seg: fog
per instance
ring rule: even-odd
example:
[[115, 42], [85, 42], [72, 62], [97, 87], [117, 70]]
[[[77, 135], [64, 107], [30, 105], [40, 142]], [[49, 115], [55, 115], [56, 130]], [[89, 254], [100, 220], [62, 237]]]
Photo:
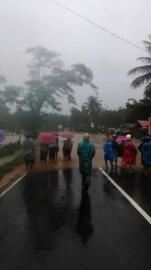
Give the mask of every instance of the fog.
[[[142, 95], [143, 90], [142, 88], [134, 90], [129, 86], [133, 77], [128, 77], [127, 72], [132, 68], [139, 64], [135, 58], [146, 55], [146, 53], [136, 48], [129, 45], [92, 25], [53, 3], [49, 0], [0, 0], [0, 34], [1, 38], [0, 47], [0, 74], [6, 76], [8, 83], [22, 85], [27, 78], [27, 66], [30, 57], [25, 54], [25, 50], [30, 47], [37, 46], [43, 46], [60, 53], [64, 62], [67, 67], [75, 63], [83, 63], [93, 70], [94, 74], [94, 82], [98, 87], [98, 93], [103, 102], [104, 106], [111, 108], [116, 108], [124, 105], [128, 98], [135, 98], [139, 99]], [[100, 0], [57, 0], [61, 3], [102, 26], [143, 48], [142, 41], [148, 39], [148, 35], [151, 34], [150, 28], [151, 20], [150, 12], [151, 8], [151, 0]], [[79, 107], [92, 92], [86, 85], [82, 88], [75, 88], [77, 103]], [[68, 113], [71, 106], [65, 106], [66, 102], [64, 101], [63, 112]]]

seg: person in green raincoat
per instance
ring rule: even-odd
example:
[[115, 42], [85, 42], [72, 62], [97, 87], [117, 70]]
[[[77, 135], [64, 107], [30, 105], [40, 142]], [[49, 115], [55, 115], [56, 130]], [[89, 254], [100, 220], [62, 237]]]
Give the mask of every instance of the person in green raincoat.
[[79, 157], [79, 166], [80, 172], [82, 176], [82, 187], [83, 191], [88, 190], [91, 182], [92, 166], [92, 160], [95, 154], [95, 146], [90, 142], [89, 135], [87, 134], [85, 134], [82, 142], [80, 142], [77, 148], [77, 153]]

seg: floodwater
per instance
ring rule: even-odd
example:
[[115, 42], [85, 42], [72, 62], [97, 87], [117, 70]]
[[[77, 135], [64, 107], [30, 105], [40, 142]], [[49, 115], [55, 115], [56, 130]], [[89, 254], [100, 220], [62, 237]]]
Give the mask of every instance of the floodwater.
[[88, 270], [92, 269], [97, 270], [108, 270], [112, 269], [133, 270], [151, 269], [151, 253], [150, 249], [151, 237], [150, 225], [136, 211], [119, 193], [116, 189], [112, 187], [97, 169], [93, 170], [92, 183], [89, 193], [81, 194], [81, 178], [78, 169], [61, 169], [44, 172], [37, 172], [29, 174], [0, 200], [0, 266], [2, 270], [31, 269], [42, 270], [75, 269]]
[[[3, 139], [5, 140], [1, 142], [1, 145], [5, 145], [10, 143], [14, 143], [18, 141], [19, 139], [19, 135], [18, 135], [14, 133], [8, 133], [5, 139]], [[21, 142], [23, 142], [24, 138], [24, 137], [22, 134], [20, 138]]]

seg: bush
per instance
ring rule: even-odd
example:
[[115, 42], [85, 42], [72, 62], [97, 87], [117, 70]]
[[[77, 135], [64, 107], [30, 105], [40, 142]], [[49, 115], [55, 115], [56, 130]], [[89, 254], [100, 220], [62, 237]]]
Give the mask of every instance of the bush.
[[17, 151], [20, 150], [21, 146], [20, 146], [19, 142], [15, 142], [17, 143], [10, 143], [6, 145], [0, 147], [0, 158], [2, 158], [13, 154]]

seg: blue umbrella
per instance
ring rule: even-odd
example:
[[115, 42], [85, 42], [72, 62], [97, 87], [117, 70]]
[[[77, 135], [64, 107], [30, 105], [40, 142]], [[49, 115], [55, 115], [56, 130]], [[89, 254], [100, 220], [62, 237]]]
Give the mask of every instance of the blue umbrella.
[[0, 144], [6, 137], [6, 132], [4, 130], [0, 129]]

